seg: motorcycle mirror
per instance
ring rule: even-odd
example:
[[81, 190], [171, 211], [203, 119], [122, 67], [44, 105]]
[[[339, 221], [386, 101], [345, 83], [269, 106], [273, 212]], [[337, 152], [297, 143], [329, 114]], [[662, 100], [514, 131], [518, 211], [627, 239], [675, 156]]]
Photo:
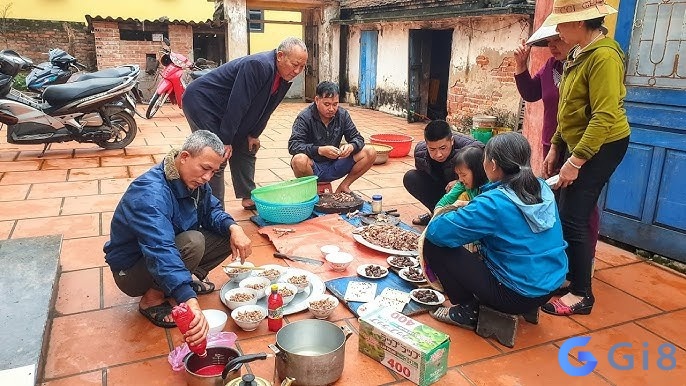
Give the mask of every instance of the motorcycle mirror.
[[168, 38], [164, 37], [163, 36], [163, 41], [166, 46], [170, 46], [170, 42]]

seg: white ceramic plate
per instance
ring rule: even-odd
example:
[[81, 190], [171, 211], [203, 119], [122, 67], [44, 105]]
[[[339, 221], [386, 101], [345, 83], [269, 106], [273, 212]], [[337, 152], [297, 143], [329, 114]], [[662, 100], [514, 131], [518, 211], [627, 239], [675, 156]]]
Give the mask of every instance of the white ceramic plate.
[[389, 255], [412, 256], [418, 256], [418, 251], [414, 250], [415, 251], [403, 251], [390, 249], [379, 246], [371, 243], [366, 240], [361, 235], [357, 233], [353, 233], [354, 240], [363, 245], [371, 249], [379, 251]]
[[422, 283], [426, 282], [426, 278], [422, 278], [422, 280], [413, 280], [407, 277], [406, 274], [408, 272], [408, 268], [404, 268], [399, 271], [399, 276], [403, 279], [409, 282], [416, 283]]
[[[310, 300], [324, 293], [326, 289], [324, 282], [320, 277], [313, 273], [301, 269], [288, 267], [278, 266], [284, 270], [284, 274], [297, 274], [295, 275], [306, 274], [308, 277], [309, 285], [304, 291], [297, 293], [293, 300], [283, 307], [283, 314], [288, 315], [307, 310], [309, 305], [309, 300]], [[226, 305], [224, 297], [224, 294], [230, 290], [230, 289], [238, 287], [238, 283], [229, 281], [220, 288], [219, 295], [221, 300], [224, 305]], [[257, 305], [267, 308], [267, 297], [263, 297], [257, 301]], [[264, 267], [269, 267], [269, 265], [265, 265]]]
[[[364, 264], [357, 267], [357, 274], [363, 277], [370, 279], [379, 279], [384, 277], [388, 275], [388, 268], [382, 266], [377, 264]], [[381, 275], [382, 276], [368, 276], [365, 271], [365, 269], [370, 266], [376, 266], [386, 272]]]
[[410, 266], [412, 267], [416, 267], [420, 264], [416, 258], [409, 256], [404, 256], [392, 255], [387, 258], [387, 263], [391, 266], [400, 269], [406, 268], [408, 266], [399, 265], [392, 262], [393, 258], [397, 258], [397, 257], [410, 259], [413, 263], [414, 264]]
[[[439, 292], [432, 289], [415, 289], [410, 292], [410, 296], [412, 300], [421, 304], [432, 306], [439, 305], [443, 304], [445, 302], [445, 298], [443, 294]], [[421, 291], [430, 291], [434, 293], [438, 297], [438, 301], [436, 302], [426, 302], [422, 301], [417, 298], [416, 293]]]

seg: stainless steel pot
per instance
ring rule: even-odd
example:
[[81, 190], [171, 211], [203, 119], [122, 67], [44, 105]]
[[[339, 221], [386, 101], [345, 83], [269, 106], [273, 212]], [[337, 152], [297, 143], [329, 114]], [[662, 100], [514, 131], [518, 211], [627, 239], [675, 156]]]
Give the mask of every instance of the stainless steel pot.
[[[188, 386], [223, 386], [233, 379], [240, 378], [242, 364], [260, 359], [266, 359], [269, 355], [264, 353], [245, 355], [241, 356], [239, 352], [234, 349], [226, 347], [207, 347], [207, 356], [201, 357], [194, 353], [189, 353], [184, 359], [184, 366], [186, 375], [186, 379]], [[197, 371], [209, 366], [217, 366], [222, 367], [223, 371], [215, 375], [202, 375], [197, 373]]]
[[279, 379], [290, 378], [295, 378], [297, 385], [302, 386], [318, 386], [332, 384], [341, 377], [344, 366], [345, 343], [353, 332], [346, 326], [340, 327], [330, 322], [322, 320], [301, 320], [289, 324], [281, 328], [276, 335], [276, 343], [268, 346], [276, 353], [276, 369]]

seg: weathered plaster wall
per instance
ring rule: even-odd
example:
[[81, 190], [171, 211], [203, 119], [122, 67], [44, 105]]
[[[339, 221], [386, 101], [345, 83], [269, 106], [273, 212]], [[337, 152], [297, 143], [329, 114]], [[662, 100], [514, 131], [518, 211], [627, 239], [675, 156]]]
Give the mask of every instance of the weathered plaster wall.
[[528, 18], [518, 15], [498, 16], [465, 19], [457, 24], [454, 31], [448, 97], [448, 120], [457, 124], [464, 118], [482, 113], [489, 108], [516, 113], [519, 107], [520, 99], [514, 81], [514, 63], [513, 52], [523, 39], [528, 38], [530, 29]]

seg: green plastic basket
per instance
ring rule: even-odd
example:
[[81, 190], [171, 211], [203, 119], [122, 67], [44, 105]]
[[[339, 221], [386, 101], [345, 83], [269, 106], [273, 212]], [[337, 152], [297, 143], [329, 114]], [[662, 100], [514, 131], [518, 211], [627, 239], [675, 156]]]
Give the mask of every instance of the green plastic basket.
[[485, 144], [491, 139], [493, 135], [493, 131], [492, 128], [472, 128], [471, 130], [471, 134], [473, 138]]
[[295, 204], [310, 201], [313, 197], [317, 196], [317, 176], [308, 176], [294, 179], [254, 189], [251, 193], [252, 197], [264, 202], [275, 204]]
[[293, 224], [301, 222], [310, 217], [314, 209], [315, 205], [319, 200], [319, 196], [315, 194], [315, 197], [305, 202], [294, 204], [284, 204], [265, 202], [253, 196], [252, 198], [255, 203], [256, 209], [260, 217], [269, 222], [281, 224]]

